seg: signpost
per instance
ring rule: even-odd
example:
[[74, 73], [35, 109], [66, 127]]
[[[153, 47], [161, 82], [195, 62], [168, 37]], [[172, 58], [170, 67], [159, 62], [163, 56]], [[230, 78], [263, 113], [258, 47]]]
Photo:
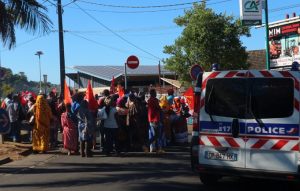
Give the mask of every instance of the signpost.
[[132, 55], [128, 57], [126, 62], [124, 66], [125, 82], [125, 90], [127, 90], [127, 69], [126, 65], [131, 69], [136, 69], [139, 65], [139, 61], [138, 57], [137, 57], [133, 55]]
[[9, 133], [10, 129], [10, 125], [8, 113], [4, 109], [0, 108], [0, 144], [3, 144], [4, 140], [3, 138], [3, 134], [5, 134]]
[[201, 66], [197, 64], [196, 64], [192, 66], [190, 70], [190, 75], [193, 81], [194, 80], [195, 81], [196, 80], [199, 73], [203, 73], [203, 70]]
[[246, 26], [250, 26], [261, 25], [262, 23], [262, 0], [240, 0], [240, 12], [242, 23], [242, 24]]

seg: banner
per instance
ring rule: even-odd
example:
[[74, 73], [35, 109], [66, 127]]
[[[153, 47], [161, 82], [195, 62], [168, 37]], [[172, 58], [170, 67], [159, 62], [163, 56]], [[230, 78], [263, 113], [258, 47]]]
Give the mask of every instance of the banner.
[[189, 107], [190, 111], [193, 110], [194, 110], [194, 92], [193, 87], [191, 87], [187, 89], [183, 94], [183, 95], [186, 99], [187, 104]]
[[289, 66], [295, 61], [300, 61], [300, 54], [299, 50], [300, 48], [300, 19], [298, 19], [291, 22], [285, 22], [279, 25], [278, 24], [273, 27], [271, 25], [269, 29], [269, 34], [270, 38], [269, 41], [270, 49], [269, 56], [270, 54], [271, 67], [276, 67]]

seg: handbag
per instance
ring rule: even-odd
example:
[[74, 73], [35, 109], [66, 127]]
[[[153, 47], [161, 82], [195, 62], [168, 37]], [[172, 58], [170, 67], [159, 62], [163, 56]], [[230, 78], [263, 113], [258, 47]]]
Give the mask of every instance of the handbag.
[[107, 119], [108, 117], [105, 109], [106, 109], [105, 105], [103, 108], [99, 109], [98, 108], [97, 117], [100, 121], [101, 120]]

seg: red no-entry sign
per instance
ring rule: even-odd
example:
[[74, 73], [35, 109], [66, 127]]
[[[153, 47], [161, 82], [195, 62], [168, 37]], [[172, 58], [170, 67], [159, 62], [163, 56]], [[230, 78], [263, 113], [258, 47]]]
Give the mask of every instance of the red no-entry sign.
[[132, 69], [136, 69], [139, 65], [139, 60], [136, 56], [132, 55], [127, 58], [127, 62], [126, 63], [128, 67]]

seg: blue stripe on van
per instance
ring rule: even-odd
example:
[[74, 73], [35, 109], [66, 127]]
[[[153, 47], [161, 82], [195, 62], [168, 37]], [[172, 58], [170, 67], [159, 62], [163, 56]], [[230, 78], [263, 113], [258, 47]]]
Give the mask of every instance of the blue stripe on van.
[[[299, 136], [299, 124], [292, 124], [264, 123], [264, 127], [260, 127], [259, 124], [255, 123], [247, 123], [247, 124], [240, 122], [240, 133], [242, 134], [255, 135], [272, 135], [295, 136]], [[217, 122], [205, 121], [201, 121], [200, 124], [200, 131], [202, 132], [227, 133], [231, 133], [231, 122]]]

